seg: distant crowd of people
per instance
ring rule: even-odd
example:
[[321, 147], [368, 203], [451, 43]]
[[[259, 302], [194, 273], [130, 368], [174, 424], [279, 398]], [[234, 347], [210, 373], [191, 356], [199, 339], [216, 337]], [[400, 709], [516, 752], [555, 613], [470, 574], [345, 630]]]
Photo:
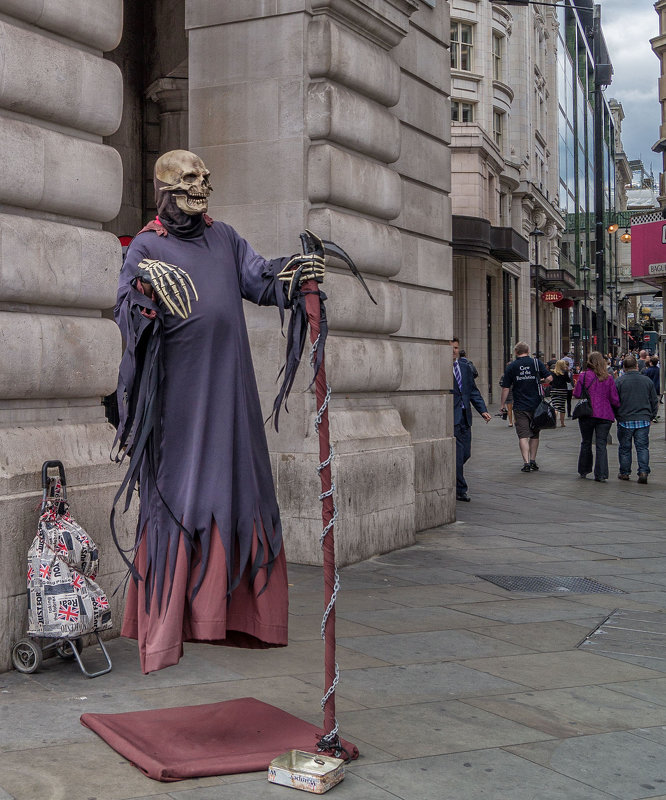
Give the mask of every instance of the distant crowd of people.
[[[607, 441], [613, 422], [617, 423], [619, 480], [630, 481], [633, 449], [636, 453], [638, 483], [647, 484], [649, 472], [649, 433], [651, 423], [657, 421], [661, 399], [659, 358], [644, 351], [614, 355], [591, 352], [582, 368], [574, 363], [573, 354], [565, 354], [559, 360], [555, 355], [546, 363], [531, 355], [528, 343], [520, 342], [514, 348], [515, 359], [507, 364], [501, 380], [500, 413], [516, 431], [522, 460], [521, 471], [526, 473], [540, 470], [536, 458], [538, 452], [540, 428], [535, 423], [535, 413], [546, 396], [555, 412], [555, 425], [566, 427], [565, 418], [578, 421], [581, 437], [577, 468], [580, 479], [592, 474], [596, 482], [606, 482], [609, 476]], [[471, 454], [472, 407], [488, 422], [491, 417], [475, 382], [478, 372], [453, 339], [454, 405], [454, 427], [456, 442], [457, 500], [470, 501], [463, 469]]]

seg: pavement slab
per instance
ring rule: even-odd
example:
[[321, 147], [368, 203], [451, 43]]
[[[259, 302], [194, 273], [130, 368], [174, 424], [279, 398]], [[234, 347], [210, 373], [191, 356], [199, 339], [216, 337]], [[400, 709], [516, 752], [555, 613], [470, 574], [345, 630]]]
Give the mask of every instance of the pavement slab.
[[625, 680], [661, 677], [657, 671], [623, 662], [618, 659], [608, 658], [574, 650], [557, 653], [544, 653], [494, 658], [481, 658], [465, 660], [461, 664], [537, 689], [562, 688], [597, 684]]
[[[521, 475], [515, 432], [494, 423], [474, 428], [473, 455], [466, 468], [473, 502], [457, 506], [458, 521], [418, 534], [415, 545], [340, 569], [341, 588], [336, 609], [340, 679], [336, 700], [341, 735], [358, 745], [361, 755], [332, 796], [371, 800], [666, 800], [666, 660], [639, 654], [578, 650], [578, 645], [618, 607], [641, 617], [648, 636], [655, 634], [645, 612], [666, 612], [666, 444], [662, 422], [651, 435], [652, 474], [648, 486], [616, 481], [605, 484], [576, 480], [577, 426], [544, 433], [539, 453], [540, 473]], [[287, 789], [267, 783], [265, 771], [166, 784], [150, 781], [78, 722], [82, 711], [114, 712], [198, 704], [252, 696], [320, 725], [324, 646], [320, 638], [323, 586], [320, 567], [289, 564], [290, 647], [260, 652], [188, 643], [180, 665], [146, 676], [140, 673], [136, 642], [118, 639], [108, 642], [114, 668], [108, 675], [87, 681], [75, 664], [51, 658], [37, 674], [0, 674], [0, 800], [70, 800], [73, 796], [98, 800], [260, 800], [288, 796]], [[627, 592], [622, 595], [508, 591], [476, 576], [482, 574], [588, 577]], [[617, 456], [610, 447], [611, 475]]]
[[[524, 690], [521, 685], [450, 662], [429, 664], [415, 664], [358, 670], [347, 670], [342, 673], [337, 693], [338, 697], [348, 698], [367, 707], [383, 707], [421, 703], [441, 699], [457, 699], [478, 695], [489, 695]], [[321, 673], [299, 676], [301, 680], [322, 687], [323, 683]]]
[[533, 651], [546, 652], [556, 652], [575, 648], [585, 636], [579, 624], [583, 621], [590, 626], [589, 617], [570, 621], [559, 621], [501, 624], [475, 629], [478, 633], [510, 642]]
[[[64, 741], [52, 747], [43, 747], [29, 754], [26, 760], [18, 758], [16, 752], [0, 754], [0, 786], [15, 800], [70, 800], [74, 797], [93, 797], [97, 800], [127, 800], [138, 797], [159, 798], [168, 797], [167, 788], [171, 784], [163, 784], [146, 777], [137, 769], [98, 738], [91, 731], [87, 731], [88, 737], [86, 741], [70, 743]], [[223, 782], [221, 777], [212, 777], [179, 782], [179, 788], [217, 786]], [[85, 780], [85, 796], [81, 792], [81, 780]], [[59, 770], [58, 764], [65, 765]]]
[[637, 698], [662, 705], [666, 705], [666, 678], [662, 678], [606, 684], [605, 688], [630, 695]]
[[343, 638], [338, 641], [345, 648], [396, 664], [419, 663], [433, 661], [444, 661], [495, 655], [509, 655], [528, 652], [523, 648], [466, 630], [446, 630], [423, 633], [412, 633], [396, 634], [368, 637]]
[[378, 747], [401, 758], [412, 758], [421, 756], [480, 749], [518, 742], [532, 742], [552, 738], [543, 732], [470, 706], [460, 701], [425, 703], [346, 712], [339, 717], [347, 736], [353, 741], [356, 736], [376, 743]]
[[476, 751], [413, 759], [379, 766], [349, 768], [370, 782], [391, 791], [393, 795], [404, 800], [512, 800], [614, 800], [615, 796], [593, 788], [588, 784], [571, 779], [502, 750], [486, 749]]
[[[587, 618], [596, 610], [585, 603], [591, 595], [577, 596], [575, 601], [569, 599], [571, 595], [552, 597], [535, 597], [531, 599], [519, 599], [504, 601], [497, 600], [493, 602], [475, 604], [473, 608], [469, 609], [469, 613], [502, 622], [512, 623], [563, 621], [574, 618]], [[617, 605], [617, 599], [613, 604], [613, 595], [603, 595], [613, 608]], [[456, 604], [449, 607], [456, 610]]]
[[611, 733], [518, 746], [507, 746], [507, 750], [548, 768], [624, 800], [640, 800], [644, 798], [653, 798], [666, 789], [666, 747], [628, 732]]
[[[437, 606], [431, 607], [425, 606], [414, 608], [405, 607], [395, 609], [371, 611], [344, 611], [337, 615], [337, 619], [348, 620], [359, 622], [363, 621], [367, 625], [382, 632], [399, 633], [433, 631], [457, 628], [471, 628], [485, 623], [474, 613], [481, 603], [473, 606], [468, 605], [459, 606], [459, 610]], [[363, 634], [359, 633], [348, 633], [347, 636], [357, 636]], [[343, 628], [340, 635], [345, 636]]]
[[666, 726], [657, 726], [659, 727], [647, 728], [642, 728], [630, 731], [632, 734], [637, 735], [666, 746]]
[[[316, 641], [321, 638], [321, 631], [322, 613], [317, 614], [289, 615], [289, 642]], [[357, 623], [349, 619], [344, 615], [338, 612], [336, 616], [336, 634], [342, 636], [354, 636], [380, 634], [383, 630], [371, 625], [368, 619], [363, 615], [378, 612], [352, 612], [364, 617], [365, 624]], [[398, 613], [403, 609], [396, 607], [394, 611], [379, 613]]]
[[[289, 788], [268, 783], [264, 776], [250, 781], [245, 781], [232, 784], [224, 784], [213, 789], [208, 788], [196, 789], [185, 791], [171, 791], [168, 796], [174, 800], [279, 800], [283, 798], [287, 799], [293, 795]], [[358, 776], [351, 767], [347, 772], [344, 779], [331, 790], [337, 800], [395, 800], [395, 795]]]
[[666, 724], [666, 706], [661, 705], [598, 686], [584, 686], [571, 689], [560, 689], [535, 692], [525, 692], [487, 697], [465, 698], [466, 703], [547, 733], [556, 738], [561, 738], [623, 730], [630, 726], [652, 726]]
[[[461, 585], [461, 584], [448, 585], [401, 587], [394, 590], [380, 590], [374, 594], [378, 598], [391, 599], [390, 607], [394, 608], [398, 605], [419, 608], [437, 606], [447, 606], [454, 603], [458, 604], [469, 603], [486, 602], [492, 599], [494, 587], [490, 586], [488, 591], [483, 582], [479, 581], [478, 583]], [[347, 603], [344, 608], [359, 611], [364, 609], [354, 609], [354, 603]], [[468, 581], [468, 575], [464, 579]]]

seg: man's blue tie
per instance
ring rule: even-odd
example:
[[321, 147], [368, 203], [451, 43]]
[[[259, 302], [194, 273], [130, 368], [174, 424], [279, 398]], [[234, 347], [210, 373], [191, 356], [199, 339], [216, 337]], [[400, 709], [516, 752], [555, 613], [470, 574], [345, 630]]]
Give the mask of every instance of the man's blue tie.
[[[459, 364], [457, 360], [454, 360], [453, 365], [453, 370], [456, 381], [461, 394], [461, 396], [463, 392], [462, 383], [462, 379]], [[464, 404], [461, 398], [461, 404], [464, 409]]]

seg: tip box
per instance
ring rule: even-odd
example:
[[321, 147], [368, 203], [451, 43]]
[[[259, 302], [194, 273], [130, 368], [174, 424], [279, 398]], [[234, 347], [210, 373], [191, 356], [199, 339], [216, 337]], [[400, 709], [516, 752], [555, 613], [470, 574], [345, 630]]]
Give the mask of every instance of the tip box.
[[292, 750], [277, 757], [270, 762], [268, 769], [268, 781], [274, 783], [317, 794], [324, 794], [344, 778], [344, 760], [320, 754], [314, 754], [299, 750]]

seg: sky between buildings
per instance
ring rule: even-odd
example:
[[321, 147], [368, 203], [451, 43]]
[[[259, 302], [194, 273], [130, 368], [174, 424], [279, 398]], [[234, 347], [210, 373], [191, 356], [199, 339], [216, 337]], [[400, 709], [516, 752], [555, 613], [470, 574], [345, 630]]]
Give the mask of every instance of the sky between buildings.
[[649, 40], [658, 35], [658, 17], [654, 9], [654, 0], [595, 0], [602, 6], [602, 27], [614, 68], [613, 82], [606, 90], [606, 96], [618, 100], [622, 105], [626, 116], [622, 126], [622, 136], [625, 152], [630, 160], [642, 158], [648, 172], [652, 166], [656, 178], [661, 170], [661, 156], [650, 149], [658, 139], [661, 116], [657, 85], [660, 72], [659, 62], [651, 48]]

